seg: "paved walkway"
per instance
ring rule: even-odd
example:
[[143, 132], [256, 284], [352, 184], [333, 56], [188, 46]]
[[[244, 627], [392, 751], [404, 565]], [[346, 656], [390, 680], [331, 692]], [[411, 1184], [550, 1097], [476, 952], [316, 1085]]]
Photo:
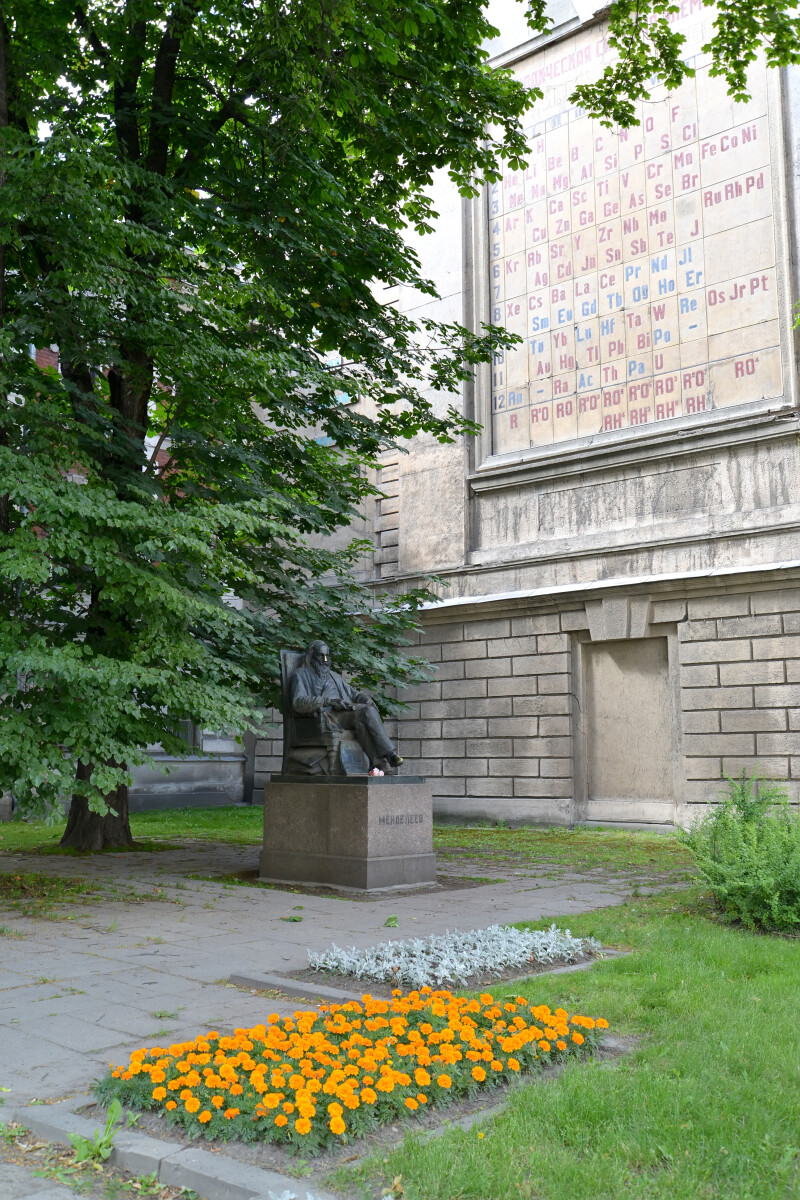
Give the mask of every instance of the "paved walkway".
[[[272, 1011], [287, 1013], [303, 1005], [298, 1000], [276, 1001], [227, 985], [229, 975], [284, 974], [307, 966], [307, 950], [323, 950], [332, 943], [365, 946], [384, 940], [581, 912], [624, 902], [632, 884], [564, 874], [555, 879], [512, 868], [504, 882], [358, 900], [228, 885], [186, 878], [188, 873], [217, 874], [256, 868], [259, 848], [195, 845], [178, 850], [83, 859], [0, 854], [0, 872], [36, 871], [61, 876], [81, 876], [153, 897], [137, 904], [109, 898], [95, 904], [63, 906], [56, 920], [30, 919], [2, 912], [2, 927], [22, 936], [0, 936], [0, 1080], [7, 1107], [86, 1092], [110, 1061], [122, 1063], [137, 1046], [193, 1038], [205, 1030], [253, 1026]], [[57, 1200], [62, 1194], [42, 1180], [31, 1180], [31, 1192], [9, 1191], [0, 1170], [0, 1200]], [[398, 916], [397, 929], [384, 928], [389, 914]]]

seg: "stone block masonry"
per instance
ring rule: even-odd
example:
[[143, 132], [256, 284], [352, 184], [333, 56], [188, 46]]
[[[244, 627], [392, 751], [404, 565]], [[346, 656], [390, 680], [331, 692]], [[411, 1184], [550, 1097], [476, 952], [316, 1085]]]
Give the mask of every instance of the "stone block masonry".
[[[614, 726], [592, 723], [583, 663], [588, 645], [619, 645], [619, 631], [632, 628], [644, 637], [627, 639], [636, 666], [636, 646], [660, 636], [668, 647], [668, 682], [673, 699], [663, 730], [665, 754], [674, 766], [674, 779], [657, 794], [605, 796], [615, 823], [686, 824], [724, 791], [727, 777], [743, 769], [786, 781], [791, 799], [800, 800], [800, 589], [760, 587], [688, 596], [617, 594], [611, 602], [589, 599], [582, 605], [520, 614], [517, 598], [509, 615], [455, 622], [451, 606], [446, 624], [438, 625], [433, 612], [417, 650], [432, 657], [433, 680], [420, 691], [420, 713], [398, 721], [399, 746], [409, 770], [431, 779], [436, 816], [453, 819], [491, 819], [549, 824], [591, 819], [598, 783], [591, 778], [592, 739], [615, 740]], [[618, 753], [630, 755], [629, 777], [637, 777], [637, 755], [649, 752], [637, 742], [635, 735]], [[486, 685], [484, 690], [461, 692], [463, 707], [451, 698], [458, 682]], [[627, 603], [644, 621], [620, 621], [620, 606]], [[466, 679], [454, 680], [444, 665], [464, 664]]]
[[[420, 746], [436, 745], [438, 752], [415, 755], [415, 722], [401, 718], [398, 723], [399, 749], [410, 772], [427, 774], [432, 784], [435, 814], [440, 817], [514, 817], [540, 823], [569, 822], [574, 791], [571, 675], [573, 654], [571, 627], [562, 630], [558, 612], [429, 624], [417, 649], [424, 655], [431, 653], [434, 686], [440, 687], [442, 697], [462, 696], [465, 704], [464, 712], [437, 710], [436, 743], [420, 742]], [[455, 680], [440, 666], [464, 663], [464, 680]], [[422, 714], [431, 710], [436, 700], [421, 702]]]

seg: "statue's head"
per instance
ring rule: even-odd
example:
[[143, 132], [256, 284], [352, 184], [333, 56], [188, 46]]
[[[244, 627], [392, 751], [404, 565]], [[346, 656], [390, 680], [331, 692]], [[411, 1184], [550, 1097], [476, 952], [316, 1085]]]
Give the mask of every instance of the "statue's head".
[[306, 664], [319, 672], [323, 671], [330, 668], [330, 653], [327, 645], [324, 641], [316, 640], [310, 643], [306, 650]]

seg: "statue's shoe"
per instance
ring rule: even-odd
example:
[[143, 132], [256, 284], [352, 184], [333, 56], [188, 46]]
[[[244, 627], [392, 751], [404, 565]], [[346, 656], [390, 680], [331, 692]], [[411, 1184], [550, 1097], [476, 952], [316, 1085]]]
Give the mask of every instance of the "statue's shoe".
[[386, 756], [386, 760], [390, 766], [394, 767], [398, 767], [403, 763], [404, 759], [395, 752], [391, 754]]

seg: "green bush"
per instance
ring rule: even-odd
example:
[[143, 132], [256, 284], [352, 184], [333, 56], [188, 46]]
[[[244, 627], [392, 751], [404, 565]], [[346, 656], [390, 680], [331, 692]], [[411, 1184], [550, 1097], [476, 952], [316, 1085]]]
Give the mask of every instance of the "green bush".
[[729, 779], [728, 793], [718, 807], [683, 836], [702, 875], [709, 884], [718, 903], [731, 918], [740, 920], [746, 927], [787, 932], [800, 931], [800, 816], [791, 807], [782, 785], [742, 773], [737, 780]]

